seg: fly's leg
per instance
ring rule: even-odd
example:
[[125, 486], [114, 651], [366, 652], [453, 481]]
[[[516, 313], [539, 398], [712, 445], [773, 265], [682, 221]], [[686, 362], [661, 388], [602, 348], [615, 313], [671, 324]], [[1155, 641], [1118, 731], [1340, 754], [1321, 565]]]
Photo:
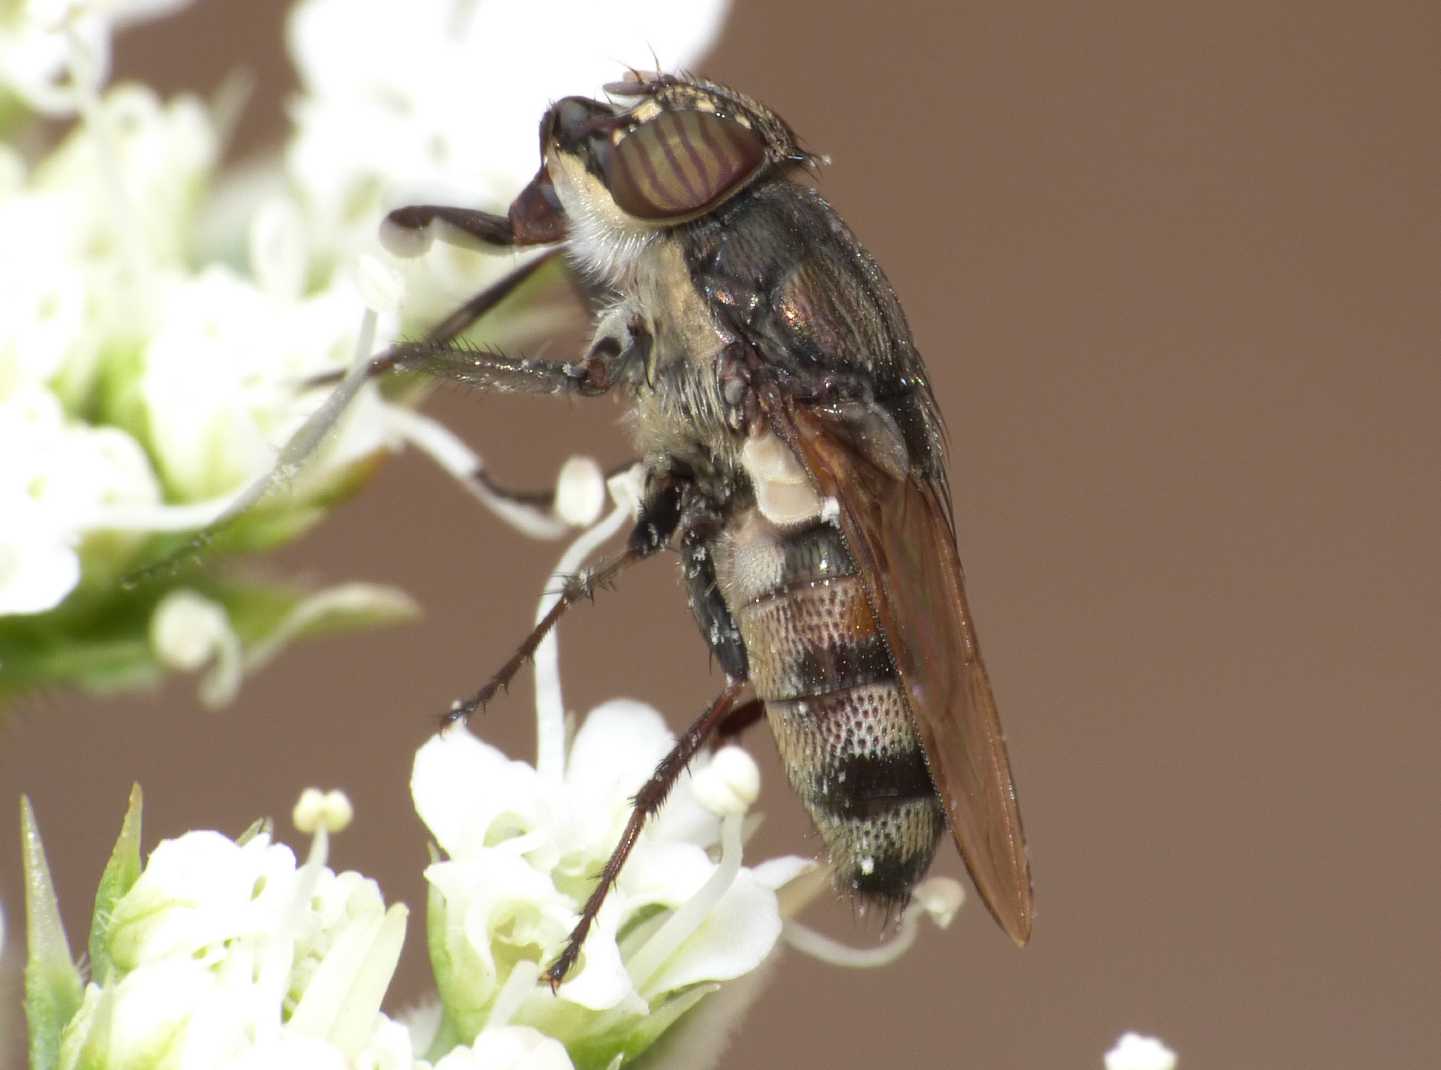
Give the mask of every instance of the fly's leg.
[[466, 720], [483, 709], [499, 691], [507, 689], [516, 674], [533, 656], [540, 643], [570, 607], [583, 600], [592, 599], [597, 588], [607, 586], [629, 566], [653, 556], [667, 544], [679, 524], [686, 483], [669, 476], [654, 477], [624, 551], [595, 568], [586, 569], [568, 578], [558, 600], [530, 632], [511, 656], [482, 688], [467, 698], [456, 701], [442, 717], [442, 727]]
[[744, 732], [762, 719], [765, 714], [764, 700], [756, 698], [736, 707], [715, 730], [712, 742], [713, 750], [739, 739]]
[[[466, 301], [429, 330], [417, 344], [421, 346], [442, 346], [453, 341], [492, 310], [557, 255], [559, 251], [551, 251], [536, 257], [522, 264]], [[366, 378], [374, 378], [396, 367], [402, 345], [389, 347], [371, 359], [366, 374]], [[344, 370], [338, 370], [308, 379], [306, 386], [334, 385], [346, 375]]]
[[496, 673], [476, 692], [464, 699], [457, 700], [441, 717], [441, 727], [445, 728], [457, 722], [467, 722], [471, 716], [482, 711], [498, 692], [506, 690], [517, 673], [531, 660], [540, 644], [570, 607], [583, 600], [592, 599], [597, 588], [609, 586], [623, 570], [650, 555], [628, 549], [594, 568], [589, 568], [567, 577], [561, 596]]
[[577, 961], [589, 929], [634, 846], [645, 823], [661, 806], [681, 774], [708, 739], [733, 711], [737, 698], [748, 685], [746, 681], [729, 679], [726, 686], [677, 742], [675, 746], [660, 762], [651, 776], [634, 797], [634, 807], [619, 842], [607, 862], [563, 950], [541, 977], [555, 991]]
[[397, 343], [375, 360], [385, 360], [385, 369], [416, 371], [488, 392], [501, 392], [592, 397], [608, 392], [629, 368], [646, 365], [653, 348], [653, 337], [643, 323], [629, 323], [623, 334], [601, 333], [582, 360], [575, 363], [518, 356], [442, 342]]

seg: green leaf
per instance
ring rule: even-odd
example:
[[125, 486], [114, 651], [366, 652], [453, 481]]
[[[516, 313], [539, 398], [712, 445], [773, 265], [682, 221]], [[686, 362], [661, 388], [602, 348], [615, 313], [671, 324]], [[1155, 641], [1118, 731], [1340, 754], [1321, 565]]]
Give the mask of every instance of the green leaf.
[[171, 671], [159, 663], [151, 643], [150, 626], [155, 608], [168, 593], [182, 587], [221, 604], [247, 653], [245, 669], [252, 672], [292, 641], [398, 623], [416, 616], [417, 607], [401, 591], [353, 582], [317, 592], [297, 585], [232, 579], [191, 572], [169, 576], [136, 589], [84, 584], [56, 609], [44, 614], [0, 617], [0, 704], [37, 690], [68, 686], [101, 694], [151, 685]]
[[116, 902], [129, 891], [139, 877], [141, 870], [140, 854], [142, 797], [140, 786], [136, 784], [132, 788], [121, 829], [97, 890], [90, 932], [89, 947], [92, 980], [102, 984], [108, 981], [114, 967], [107, 945], [108, 932]]
[[71, 957], [60, 916], [59, 907], [40, 835], [28, 796], [21, 796], [22, 857], [26, 891], [26, 913], [28, 953], [25, 975], [25, 1010], [29, 1035], [29, 1057], [31, 1070], [52, 1070], [58, 1062], [62, 1032], [81, 1004], [83, 989], [82, 977]]
[[234, 841], [242, 846], [248, 843], [257, 836], [261, 835], [272, 836], [274, 825], [273, 819], [268, 817], [255, 819]]
[[[445, 899], [433, 884], [427, 884], [426, 931], [427, 947], [442, 1013], [442, 1018], [428, 1050], [423, 1057], [431, 1063], [437, 1062], [451, 1050], [467, 1041], [448, 1004], [447, 994], [454, 998], [458, 993], [459, 981], [454, 963], [446, 944], [446, 908]], [[427, 844], [428, 862], [434, 863], [442, 859], [443, 855], [438, 846], [432, 842]]]

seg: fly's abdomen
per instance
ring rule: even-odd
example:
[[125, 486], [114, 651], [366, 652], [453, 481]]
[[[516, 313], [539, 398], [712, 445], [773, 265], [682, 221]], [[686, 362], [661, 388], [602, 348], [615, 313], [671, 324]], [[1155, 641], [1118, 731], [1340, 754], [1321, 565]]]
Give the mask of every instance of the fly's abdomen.
[[945, 824], [926, 766], [923, 751], [900, 691], [891, 659], [837, 528], [824, 522], [789, 530], [778, 529], [753, 512], [732, 526], [718, 561], [718, 577], [747, 651], [751, 681], [766, 710], [788, 776], [820, 831], [842, 887], [889, 904], [903, 903], [928, 867]]

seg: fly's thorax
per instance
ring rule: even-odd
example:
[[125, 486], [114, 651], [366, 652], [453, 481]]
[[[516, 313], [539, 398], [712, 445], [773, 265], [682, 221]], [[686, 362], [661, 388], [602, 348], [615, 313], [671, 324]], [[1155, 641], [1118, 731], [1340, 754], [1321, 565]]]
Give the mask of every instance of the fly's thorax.
[[742, 439], [733, 426], [721, 393], [718, 363], [720, 353], [732, 339], [720, 329], [706, 300], [693, 283], [679, 244], [667, 234], [649, 243], [632, 264], [622, 301], [606, 318], [633, 317], [646, 324], [653, 337], [650, 365], [643, 375], [633, 371], [629, 421], [634, 442], [641, 455], [661, 454], [682, 459], [698, 470], [715, 470], [732, 479]]

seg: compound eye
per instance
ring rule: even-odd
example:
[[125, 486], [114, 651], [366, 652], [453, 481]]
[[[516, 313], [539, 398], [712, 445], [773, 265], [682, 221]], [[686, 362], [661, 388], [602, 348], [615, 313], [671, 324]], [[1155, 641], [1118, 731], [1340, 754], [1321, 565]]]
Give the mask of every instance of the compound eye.
[[734, 120], [701, 111], [664, 112], [627, 135], [605, 159], [604, 168], [608, 188], [617, 205], [630, 216], [650, 220], [677, 220], [712, 208], [757, 174], [765, 160], [765, 145], [756, 133]]

